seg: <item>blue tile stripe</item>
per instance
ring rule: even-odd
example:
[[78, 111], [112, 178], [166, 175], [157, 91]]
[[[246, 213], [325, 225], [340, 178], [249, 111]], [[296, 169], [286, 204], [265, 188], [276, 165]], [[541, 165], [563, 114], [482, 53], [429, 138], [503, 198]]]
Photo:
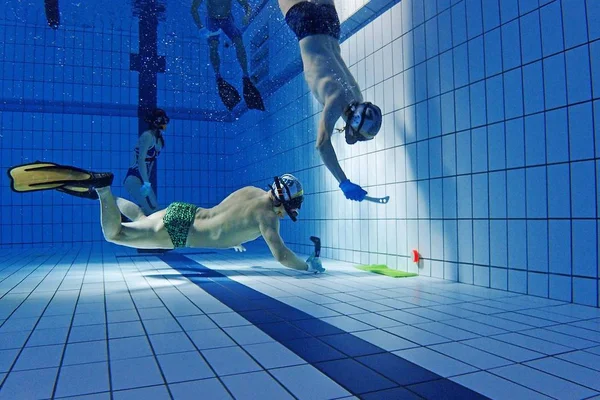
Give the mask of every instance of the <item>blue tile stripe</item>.
[[197, 275], [191, 275], [188, 279], [250, 322], [313, 366], [354, 395], [366, 399], [416, 398], [437, 399], [486, 399], [486, 397], [434, 373], [321, 320], [250, 288], [196, 262], [181, 254], [169, 253], [159, 257], [175, 270], [187, 272], [194, 270]]

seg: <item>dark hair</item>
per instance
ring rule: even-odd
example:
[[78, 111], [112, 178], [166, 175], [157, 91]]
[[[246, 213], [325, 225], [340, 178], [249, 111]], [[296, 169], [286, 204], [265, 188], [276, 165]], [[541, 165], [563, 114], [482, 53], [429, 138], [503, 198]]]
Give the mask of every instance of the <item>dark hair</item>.
[[144, 120], [151, 126], [149, 127], [155, 127], [159, 125], [161, 125], [165, 123], [167, 124], [171, 121], [167, 114], [163, 109], [157, 108], [152, 111], [148, 113]]

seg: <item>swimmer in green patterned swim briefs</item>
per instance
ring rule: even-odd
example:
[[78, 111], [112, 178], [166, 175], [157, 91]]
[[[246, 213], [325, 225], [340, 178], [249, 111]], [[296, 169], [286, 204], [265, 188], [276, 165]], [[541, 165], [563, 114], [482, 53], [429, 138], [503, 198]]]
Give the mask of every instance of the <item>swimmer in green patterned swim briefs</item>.
[[[146, 216], [140, 207], [130, 201], [114, 196], [111, 191], [112, 173], [95, 173], [74, 167], [45, 162], [37, 162], [10, 168], [9, 175], [13, 192], [24, 192], [43, 190], [55, 190], [74, 196], [100, 200], [102, 230], [106, 240], [119, 245], [143, 249], [170, 249], [183, 247], [204, 248], [233, 248], [239, 251], [244, 251], [242, 244], [263, 236], [274, 257], [285, 267], [313, 272], [324, 272], [319, 259], [311, 256], [306, 262], [298, 258], [284, 243], [279, 233], [280, 220], [288, 216], [296, 222], [304, 197], [302, 185], [292, 174], [286, 174], [275, 178], [267, 191], [254, 187], [245, 187], [234, 192], [214, 207], [205, 209], [191, 204], [175, 202], [163, 209]], [[133, 222], [122, 222], [121, 214], [128, 218]]]

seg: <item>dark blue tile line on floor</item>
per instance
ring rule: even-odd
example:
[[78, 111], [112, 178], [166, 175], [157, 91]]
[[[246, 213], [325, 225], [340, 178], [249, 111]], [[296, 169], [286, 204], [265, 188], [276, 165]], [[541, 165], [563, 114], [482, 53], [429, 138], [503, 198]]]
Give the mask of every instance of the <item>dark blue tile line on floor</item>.
[[181, 254], [169, 253], [159, 257], [175, 270], [188, 272], [195, 269], [196, 274], [188, 274], [190, 280], [211, 295], [309, 363], [354, 395], [366, 399], [486, 399], [486, 397], [404, 359], [308, 314], [261, 293], [229, 278], [190, 259]]
[[[160, 256], [172, 250], [165, 250], [159, 249], [161, 250], [148, 250], [138, 251], [138, 254], [128, 254], [116, 255], [117, 258], [133, 258], [142, 257]], [[200, 255], [217, 254], [213, 251], [198, 251], [196, 252], [186, 252], [185, 254], [186, 256], [193, 255]]]

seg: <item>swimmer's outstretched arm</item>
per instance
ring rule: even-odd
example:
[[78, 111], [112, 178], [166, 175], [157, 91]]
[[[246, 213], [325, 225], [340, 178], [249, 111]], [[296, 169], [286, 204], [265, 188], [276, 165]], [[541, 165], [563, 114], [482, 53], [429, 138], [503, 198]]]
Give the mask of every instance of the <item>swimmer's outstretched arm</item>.
[[148, 130], [139, 137], [138, 142], [138, 161], [137, 159], [139, 173], [142, 179], [142, 183], [149, 182], [149, 172], [145, 162], [149, 148], [152, 146], [152, 135]]
[[340, 189], [343, 191], [346, 198], [357, 201], [363, 201], [367, 192], [358, 185], [350, 182], [341, 167], [331, 141], [331, 134], [335, 128], [335, 124], [344, 111], [345, 106], [343, 97], [334, 94], [328, 97], [324, 107], [319, 125], [317, 143], [317, 148], [325, 165], [334, 176], [340, 185]]
[[339, 163], [336, 153], [331, 142], [331, 135], [335, 127], [335, 124], [340, 117], [343, 110], [341, 103], [339, 100], [329, 98], [326, 102], [320, 119], [316, 146], [325, 165], [339, 183], [346, 180], [347, 178]]
[[274, 257], [278, 262], [287, 267], [298, 270], [307, 270], [308, 266], [306, 262], [297, 257], [290, 249], [286, 247], [279, 233], [279, 221], [276, 219], [261, 221], [260, 228], [261, 233]]

